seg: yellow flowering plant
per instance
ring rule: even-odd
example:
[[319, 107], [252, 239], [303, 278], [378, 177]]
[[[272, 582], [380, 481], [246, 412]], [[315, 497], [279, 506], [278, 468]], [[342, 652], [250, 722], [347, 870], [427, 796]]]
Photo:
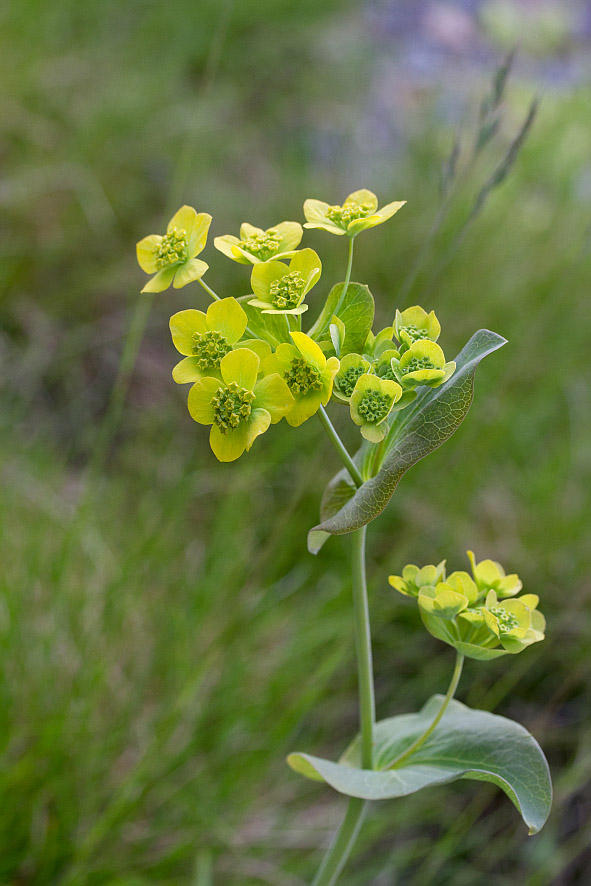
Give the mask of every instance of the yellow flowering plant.
[[[293, 429], [316, 417], [342, 464], [323, 492], [320, 521], [308, 533], [308, 549], [315, 555], [332, 535], [351, 535], [351, 577], [358, 672], [360, 730], [337, 762], [295, 751], [287, 759], [293, 771], [326, 784], [349, 799], [341, 826], [313, 881], [314, 886], [334, 886], [351, 851], [368, 802], [386, 800], [461, 778], [489, 781], [504, 790], [533, 834], [543, 826], [551, 805], [551, 782], [545, 756], [531, 735], [519, 723], [471, 708], [454, 699], [465, 658], [480, 662], [522, 652], [544, 638], [545, 624], [535, 593], [520, 594], [522, 582], [493, 559], [478, 560], [468, 551], [472, 571], [446, 572], [446, 563], [406, 566], [388, 581], [404, 597], [414, 599], [428, 633], [455, 649], [456, 661], [446, 695], [435, 695], [418, 711], [376, 720], [365, 558], [366, 528], [387, 505], [406, 471], [448, 439], [465, 418], [472, 401], [475, 371], [481, 360], [505, 344], [504, 338], [483, 328], [475, 333], [453, 361], [447, 361], [440, 343], [441, 325], [433, 310], [384, 304], [388, 325], [374, 332], [375, 303], [368, 285], [351, 281], [356, 235], [389, 220], [405, 201], [388, 202], [380, 209], [374, 192], [359, 188], [339, 206], [308, 199], [304, 204], [305, 225], [286, 221], [265, 230], [243, 222], [239, 236], [217, 235], [213, 245], [230, 259], [250, 268], [250, 295], [220, 297], [203, 278], [209, 265], [197, 258], [205, 247], [212, 216], [184, 205], [170, 220], [166, 234], [147, 236], [136, 245], [140, 268], [153, 276], [142, 291], [155, 292], [196, 281], [212, 300], [208, 306], [186, 306], [172, 315], [170, 325], [173, 345], [183, 358], [172, 369], [174, 382], [188, 385], [188, 412], [197, 424], [210, 426], [209, 443], [217, 460], [230, 463], [248, 453], [257, 439], [284, 419]], [[304, 228], [317, 228], [348, 239], [345, 279], [322, 292], [322, 262], [315, 250], [300, 246]], [[352, 455], [329, 413], [335, 403], [337, 424], [350, 418], [348, 434], [358, 442]], [[303, 329], [309, 310], [315, 319]]]

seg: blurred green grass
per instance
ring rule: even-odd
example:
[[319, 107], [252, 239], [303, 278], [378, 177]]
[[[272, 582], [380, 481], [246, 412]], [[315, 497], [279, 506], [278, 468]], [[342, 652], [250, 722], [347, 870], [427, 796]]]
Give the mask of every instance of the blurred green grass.
[[[438, 210], [437, 171], [452, 145], [453, 129], [439, 118], [429, 94], [410, 109], [404, 144], [394, 156], [355, 161], [352, 146], [371, 83], [370, 46], [353, 4], [224, 3], [27, 3], [4, 8], [0, 117], [2, 137], [0, 316], [2, 507], [0, 511], [0, 647], [1, 665], [0, 882], [12, 885], [297, 884], [308, 882], [321, 844], [339, 819], [341, 800], [290, 773], [282, 758], [295, 748], [337, 754], [356, 729], [356, 690], [345, 539], [333, 539], [316, 559], [304, 549], [332, 453], [313, 420], [296, 431], [280, 425], [235, 466], [217, 465], [168, 375], [175, 358], [166, 329], [172, 311], [205, 301], [197, 291], [167, 294], [155, 303], [119, 431], [82, 522], [78, 506], [141, 277], [132, 257], [135, 240], [161, 224], [181, 200], [213, 212], [215, 234], [233, 231], [244, 218], [267, 226], [284, 217], [299, 219], [305, 196], [336, 198], [361, 184], [410, 203], [395, 220], [364, 237], [353, 276], [370, 284], [385, 323]], [[514, 660], [467, 667], [459, 698], [522, 720], [549, 755], [557, 787], [554, 811], [542, 834], [530, 841], [507, 800], [491, 789], [459, 784], [374, 808], [343, 884], [547, 884], [586, 883], [591, 865], [585, 834], [590, 815], [589, 578], [590, 391], [585, 359], [589, 338], [588, 181], [591, 138], [586, 87], [547, 91], [533, 132], [510, 175], [455, 252], [454, 243], [476, 193], [520, 125], [534, 84], [516, 79], [501, 132], [457, 189], [409, 296], [440, 314], [446, 352], [457, 351], [475, 328], [486, 325], [509, 338], [508, 346], [479, 369], [473, 411], [450, 443], [413, 469], [368, 537], [379, 716], [415, 709], [448, 682], [451, 657], [417, 625], [415, 612], [389, 593], [385, 577], [408, 561], [463, 561], [465, 547], [500, 559], [540, 596], [549, 621], [548, 641]], [[226, 294], [244, 294], [245, 274], [208, 249], [212, 285]], [[342, 277], [345, 258], [339, 241], [312, 231], [305, 242], [321, 251], [327, 282]], [[472, 110], [486, 86], [474, 73]], [[461, 134], [464, 147], [475, 134], [468, 120]]]

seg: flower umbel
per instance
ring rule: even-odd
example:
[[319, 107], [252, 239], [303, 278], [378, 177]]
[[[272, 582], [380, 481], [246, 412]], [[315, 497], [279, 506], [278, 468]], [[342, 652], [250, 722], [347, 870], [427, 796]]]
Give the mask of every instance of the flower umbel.
[[261, 361], [257, 354], [246, 348], [237, 348], [224, 356], [220, 362], [220, 378], [205, 376], [195, 383], [189, 392], [188, 403], [189, 412], [195, 421], [202, 424], [211, 424], [210, 441], [211, 448], [218, 459], [225, 462], [234, 461], [251, 448], [256, 437], [265, 432], [271, 424], [277, 423], [293, 406], [293, 398], [285, 381], [277, 374], [268, 374], [257, 380]]
[[304, 213], [307, 220], [303, 227], [310, 228], [320, 228], [338, 235], [347, 235], [352, 238], [362, 231], [382, 223], [391, 217], [404, 205], [406, 201], [391, 202], [378, 210], [378, 200], [374, 193], [366, 189], [361, 189], [350, 194], [342, 205], [332, 205], [316, 199], [307, 199], [304, 204]]
[[196, 258], [204, 249], [212, 217], [206, 213], [199, 213], [192, 207], [185, 205], [175, 213], [170, 221], [165, 235], [149, 235], [137, 243], [136, 251], [139, 265], [146, 273], [155, 274], [145, 285], [141, 292], [158, 292], [166, 290], [172, 282], [173, 288], [181, 288], [189, 283], [201, 278], [208, 268], [206, 263]]
[[506, 575], [502, 566], [497, 562], [489, 559], [476, 563], [474, 555], [472, 551], [468, 551], [467, 553], [471, 564], [472, 572], [475, 581], [481, 593], [486, 593], [490, 590], [494, 590], [499, 598], [508, 597], [516, 595], [522, 588], [522, 584], [517, 574]]
[[392, 369], [399, 383], [405, 388], [413, 388], [420, 385], [432, 387], [437, 387], [445, 382], [455, 372], [456, 364], [452, 361], [446, 363], [444, 353], [440, 346], [434, 342], [426, 339], [413, 341], [399, 359], [395, 358], [391, 360]]
[[303, 232], [302, 227], [299, 223], [286, 221], [266, 230], [261, 229], [247, 223], [243, 223], [240, 229], [240, 239], [230, 234], [214, 238], [214, 244], [217, 249], [236, 262], [244, 264], [256, 264], [281, 257], [297, 248], [302, 238]]
[[173, 379], [178, 383], [196, 382], [200, 377], [209, 376], [221, 378], [220, 369], [221, 359], [239, 343], [239, 347], [247, 347], [255, 352], [262, 359], [270, 354], [271, 350], [268, 344], [260, 340], [249, 340], [240, 342], [247, 326], [247, 314], [234, 298], [229, 297], [210, 304], [206, 313], [192, 309], [182, 311], [173, 315], [170, 320], [170, 328], [173, 342], [177, 350], [186, 357], [173, 368]]
[[360, 427], [362, 436], [374, 444], [382, 441], [388, 428], [386, 421], [395, 404], [402, 396], [402, 388], [397, 382], [380, 378], [374, 375], [364, 374], [359, 377], [350, 399], [350, 412], [352, 420]]
[[413, 564], [406, 565], [402, 572], [402, 576], [397, 576], [393, 575], [389, 576], [389, 584], [404, 595], [409, 596], [417, 597], [423, 587], [433, 587], [442, 581], [445, 581], [445, 567], [446, 561], [442, 560], [437, 566], [429, 565], [420, 568]]
[[395, 333], [400, 345], [400, 354], [408, 349], [415, 341], [427, 339], [436, 342], [440, 334], [441, 326], [433, 310], [428, 314], [423, 308], [417, 305], [409, 308], [401, 312], [397, 309], [395, 319]]
[[[390, 576], [389, 583], [403, 594], [416, 597], [423, 624], [432, 635], [454, 647], [459, 653], [475, 659], [486, 660], [521, 651], [531, 644], [544, 639], [545, 620], [537, 609], [539, 598], [534, 594], [526, 594], [514, 599], [499, 600], [497, 592], [476, 581], [466, 572], [455, 572], [447, 577], [440, 567], [427, 566], [420, 569], [413, 565], [405, 567], [401, 576]], [[511, 575], [511, 593], [516, 593], [522, 587], [517, 575]], [[499, 564], [489, 560], [481, 563], [492, 564], [504, 574]], [[469, 552], [470, 560], [474, 562], [473, 555]]]
[[359, 378], [365, 374], [371, 374], [373, 371], [370, 362], [360, 355], [353, 353], [348, 353], [341, 359], [339, 371], [335, 377], [335, 381], [333, 393], [335, 399], [345, 402], [349, 402]]
[[254, 297], [248, 303], [261, 309], [264, 313], [277, 314], [291, 314], [296, 315], [304, 312], [309, 308], [303, 302], [306, 295], [319, 279], [322, 267], [321, 260], [314, 250], [307, 248], [294, 253], [288, 266], [279, 261], [270, 261], [256, 264], [252, 269], [251, 280]]
[[326, 405], [331, 395], [333, 387], [333, 380], [339, 368], [339, 360], [335, 357], [326, 358], [319, 346], [304, 333], [295, 331], [290, 333], [294, 344], [283, 343], [279, 345], [275, 353], [265, 360], [264, 369], [268, 372], [277, 372], [281, 374], [294, 398], [293, 406], [285, 417], [290, 426], [297, 427], [318, 411], [321, 404]]

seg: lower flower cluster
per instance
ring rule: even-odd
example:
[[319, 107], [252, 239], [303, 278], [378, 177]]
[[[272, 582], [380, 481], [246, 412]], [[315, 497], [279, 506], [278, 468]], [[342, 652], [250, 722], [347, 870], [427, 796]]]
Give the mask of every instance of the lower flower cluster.
[[415, 565], [407, 565], [400, 576], [389, 576], [389, 584], [402, 594], [416, 598], [423, 624], [432, 635], [452, 646], [461, 654], [474, 659], [485, 660], [520, 652], [528, 646], [544, 639], [545, 619], [538, 609], [539, 597], [533, 593], [517, 596], [523, 585], [516, 574], [506, 575], [501, 564], [489, 559], [476, 563], [473, 553], [468, 551], [472, 575], [464, 571], [456, 571], [446, 577], [445, 562], [420, 568]]

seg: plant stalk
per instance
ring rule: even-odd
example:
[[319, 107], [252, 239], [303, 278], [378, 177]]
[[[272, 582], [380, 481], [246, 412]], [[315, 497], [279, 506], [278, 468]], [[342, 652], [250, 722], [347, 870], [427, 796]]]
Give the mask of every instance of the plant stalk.
[[354, 243], [354, 237], [350, 237], [349, 241], [348, 260], [344, 284], [343, 285], [343, 290], [341, 298], [344, 300], [347, 293], [348, 287], [350, 282], [352, 270], [353, 257]]
[[337, 881], [350, 854], [355, 843], [368, 807], [368, 802], [358, 798], [350, 797], [344, 818], [322, 863], [311, 886], [333, 886]]
[[375, 711], [370, 623], [365, 566], [365, 543], [367, 526], [364, 526], [353, 533], [352, 577], [355, 627], [355, 638], [357, 655], [360, 717], [361, 747], [361, 768], [373, 769], [373, 754]]
[[[198, 281], [202, 287], [211, 297], [215, 301], [222, 301], [221, 297], [202, 279], [204, 278], [199, 278]], [[247, 325], [245, 332], [252, 338], [259, 338]]]
[[465, 656], [457, 652], [455, 665], [450, 684], [443, 702], [440, 709], [432, 722], [425, 732], [420, 736], [403, 752], [390, 763], [386, 768], [391, 769], [398, 767], [404, 761], [414, 753], [423, 745], [434, 731], [441, 720], [447, 708], [455, 693], [461, 676]]
[[217, 295], [201, 277], [197, 280], [204, 290], [216, 301], [221, 300], [220, 296]]
[[[366, 525], [353, 533], [352, 574], [356, 650], [357, 654], [360, 718], [361, 748], [361, 766], [366, 769], [373, 769], [373, 753], [375, 718], [375, 703], [373, 679], [371, 639], [365, 563], [365, 549]], [[349, 801], [345, 816], [313, 882], [313, 886], [334, 886], [355, 844], [361, 825], [369, 804], [363, 799], [351, 797]]]
[[324, 407], [321, 405], [318, 412], [319, 417], [329, 437], [356, 486], [360, 487], [364, 481], [361, 473], [344, 445], [332, 423]]

